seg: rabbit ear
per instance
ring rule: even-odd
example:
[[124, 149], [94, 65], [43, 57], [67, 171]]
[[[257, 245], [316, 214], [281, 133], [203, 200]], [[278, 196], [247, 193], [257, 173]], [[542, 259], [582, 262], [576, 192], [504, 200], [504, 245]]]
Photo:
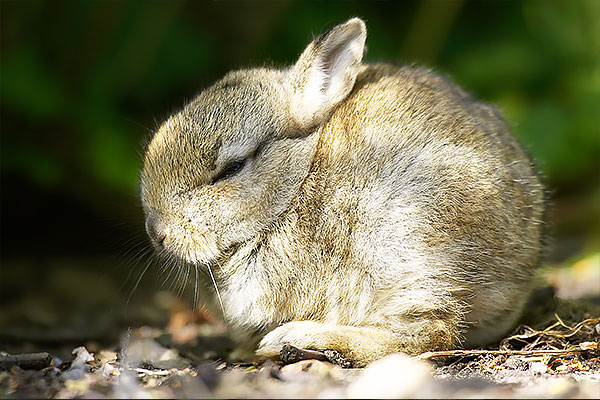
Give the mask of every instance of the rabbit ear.
[[289, 73], [288, 82], [291, 89], [291, 100], [290, 109], [294, 118], [303, 129], [314, 128], [326, 120], [337, 105], [348, 96], [353, 87], [360, 68], [363, 55], [366, 36], [366, 28], [362, 19], [354, 18], [334, 27], [322, 34], [309, 44]]

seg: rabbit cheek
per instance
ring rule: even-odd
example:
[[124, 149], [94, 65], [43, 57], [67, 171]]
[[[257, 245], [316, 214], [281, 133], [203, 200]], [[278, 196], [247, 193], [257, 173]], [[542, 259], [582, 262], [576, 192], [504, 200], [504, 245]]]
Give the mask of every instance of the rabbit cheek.
[[191, 263], [208, 262], [218, 258], [219, 254], [217, 239], [211, 231], [207, 229], [205, 224], [196, 222], [194, 217], [189, 217], [182, 220], [179, 226], [179, 231], [177, 237], [174, 241], [173, 249], [184, 260]]
[[187, 261], [192, 263], [201, 262], [207, 263], [214, 260], [219, 257], [219, 252], [216, 240], [205, 234], [195, 233], [189, 236], [188, 243], [188, 247], [190, 250], [190, 254]]
[[211, 238], [207, 235], [186, 229], [179, 232], [175, 232], [171, 240], [165, 241], [164, 246], [165, 250], [180, 259], [192, 264], [209, 262], [218, 257], [219, 253], [216, 241]]

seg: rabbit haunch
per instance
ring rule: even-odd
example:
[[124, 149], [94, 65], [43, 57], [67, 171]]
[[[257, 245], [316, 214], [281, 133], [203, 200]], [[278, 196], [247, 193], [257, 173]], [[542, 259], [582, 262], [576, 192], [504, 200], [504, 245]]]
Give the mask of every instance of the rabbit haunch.
[[[315, 39], [289, 70], [253, 69], [232, 72], [203, 92], [163, 124], [147, 148], [142, 175], [142, 197], [149, 235], [160, 252], [181, 265], [194, 264], [206, 271], [212, 269], [222, 299], [224, 317], [240, 342], [258, 344], [258, 355], [277, 358], [283, 343], [314, 350], [336, 350], [358, 367], [392, 352], [415, 353], [463, 345], [472, 346], [499, 338], [515, 322], [528, 294], [532, 273], [539, 260], [544, 191], [530, 161], [495, 108], [481, 103], [446, 79], [424, 69], [378, 64], [361, 64], [366, 32], [363, 21], [353, 18]], [[206, 301], [215, 305], [215, 289], [208, 273], [201, 278], [207, 286]]]

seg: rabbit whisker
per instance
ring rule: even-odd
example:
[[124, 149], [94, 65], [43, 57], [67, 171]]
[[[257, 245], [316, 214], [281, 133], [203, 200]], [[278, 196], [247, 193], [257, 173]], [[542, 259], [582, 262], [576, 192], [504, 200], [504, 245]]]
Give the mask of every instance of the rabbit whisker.
[[127, 303], [128, 305], [135, 291], [139, 285], [143, 277], [151, 265], [153, 260], [151, 258], [137, 280], [129, 295], [127, 299]]
[[216, 293], [221, 309], [223, 314], [223, 318], [226, 324], [226, 317], [221, 297], [219, 292], [218, 287], [211, 268], [209, 264], [206, 264], [207, 268], [213, 284], [215, 288]]
[[199, 298], [198, 276], [198, 265], [194, 263], [195, 278], [194, 281], [194, 300], [193, 309], [195, 312], [198, 306]]

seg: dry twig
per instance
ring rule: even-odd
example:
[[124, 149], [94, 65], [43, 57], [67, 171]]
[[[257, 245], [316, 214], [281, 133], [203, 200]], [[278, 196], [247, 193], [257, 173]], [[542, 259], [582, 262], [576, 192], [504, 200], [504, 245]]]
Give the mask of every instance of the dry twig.
[[[525, 332], [510, 336], [502, 341], [499, 350], [455, 350], [428, 352], [418, 356], [419, 359], [428, 359], [446, 357], [455, 357], [496, 356], [500, 355], [505, 356], [556, 356], [561, 357], [578, 355], [594, 351], [598, 347], [590, 346], [579, 346], [568, 340], [579, 334], [586, 335], [592, 338], [596, 325], [600, 323], [600, 318], [593, 318], [587, 319], [578, 323], [574, 326], [569, 326], [555, 313], [556, 322], [544, 329], [540, 331], [524, 325], [518, 329]], [[521, 350], [510, 349], [510, 346], [511, 341], [518, 341], [526, 344]], [[556, 348], [558, 346], [563, 348]]]
[[0, 369], [4, 369], [7, 370], [14, 366], [18, 366], [24, 369], [34, 369], [39, 370], [47, 367], [51, 365], [52, 359], [51, 355], [45, 351], [40, 353], [21, 354], [13, 355], [0, 355]]
[[[595, 326], [600, 323], [600, 318], [593, 318], [587, 319], [578, 323], [572, 327], [564, 323], [559, 316], [555, 313], [556, 322], [543, 330], [540, 331], [524, 325], [518, 329], [526, 331], [520, 334], [516, 334], [504, 339], [500, 346], [500, 350], [510, 350], [510, 342], [515, 340], [526, 344], [523, 350], [533, 350], [540, 345], [547, 347], [553, 347], [552, 344], [562, 345], [563, 348], [567, 348], [571, 343], [567, 340], [578, 334], [582, 334], [592, 336]], [[529, 339], [535, 339], [531, 343]]]
[[587, 352], [587, 350], [583, 350], [579, 348], [572, 348], [574, 349], [538, 350], [459, 350], [439, 351], [422, 353], [416, 358], [423, 359], [427, 359], [443, 357], [469, 357], [485, 355], [502, 355], [509, 356], [513, 355], [526, 356], [542, 356], [546, 355], [555, 356], [562, 356], [575, 355]]

